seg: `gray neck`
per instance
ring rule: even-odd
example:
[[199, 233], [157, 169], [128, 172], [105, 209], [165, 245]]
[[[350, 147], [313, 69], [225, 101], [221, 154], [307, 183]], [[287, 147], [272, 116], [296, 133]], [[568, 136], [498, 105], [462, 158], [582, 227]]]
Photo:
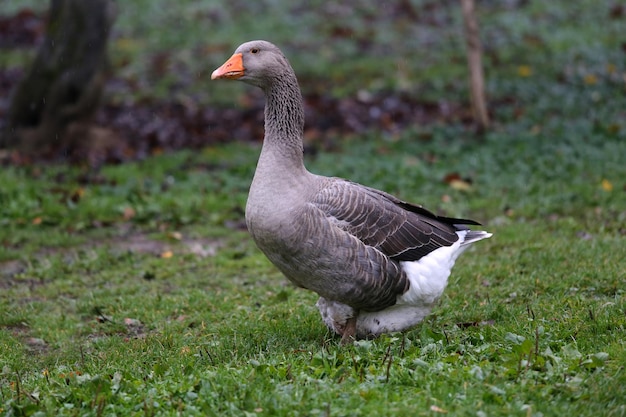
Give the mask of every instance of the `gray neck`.
[[248, 226], [253, 233], [262, 234], [265, 228], [273, 228], [277, 219], [282, 220], [284, 211], [303, 198], [310, 189], [308, 171], [304, 168], [302, 136], [304, 120], [302, 99], [295, 75], [284, 77], [276, 77], [277, 81], [264, 89], [266, 97], [265, 118], [265, 138], [249, 194], [246, 209], [246, 218]]
[[272, 84], [265, 89], [266, 100], [265, 115], [265, 136], [263, 148], [271, 149], [275, 156], [282, 156], [289, 165], [303, 166], [303, 145], [302, 141], [304, 125], [304, 113], [302, 96], [295, 75], [292, 71], [273, 80]]

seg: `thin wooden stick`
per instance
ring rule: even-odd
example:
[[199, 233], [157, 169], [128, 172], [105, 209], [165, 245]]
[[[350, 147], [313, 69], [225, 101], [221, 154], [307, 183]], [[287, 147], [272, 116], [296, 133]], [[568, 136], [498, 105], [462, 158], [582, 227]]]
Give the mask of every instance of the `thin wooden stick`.
[[474, 0], [461, 0], [466, 37], [468, 65], [470, 73], [471, 100], [474, 117], [480, 131], [484, 131], [488, 128], [490, 123], [487, 108], [484, 86], [484, 79], [482, 63], [482, 49], [479, 30], [474, 8]]

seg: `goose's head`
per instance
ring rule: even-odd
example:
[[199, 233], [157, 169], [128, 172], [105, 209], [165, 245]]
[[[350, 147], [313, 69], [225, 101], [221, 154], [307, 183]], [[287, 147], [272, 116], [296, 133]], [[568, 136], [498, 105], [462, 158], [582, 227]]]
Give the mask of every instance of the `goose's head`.
[[240, 45], [226, 62], [212, 73], [211, 79], [236, 79], [263, 88], [268, 87], [275, 79], [280, 78], [288, 73], [293, 74], [293, 71], [289, 63], [278, 47], [269, 42], [261, 40], [255, 40]]

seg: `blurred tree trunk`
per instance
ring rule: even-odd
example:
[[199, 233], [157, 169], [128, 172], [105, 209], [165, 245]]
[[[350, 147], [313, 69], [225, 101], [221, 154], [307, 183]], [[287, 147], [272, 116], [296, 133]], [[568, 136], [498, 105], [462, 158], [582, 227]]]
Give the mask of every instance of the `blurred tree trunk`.
[[91, 139], [91, 120], [99, 105], [108, 65], [107, 50], [108, 36], [116, 15], [116, 5], [114, 0], [51, 0], [47, 27], [44, 42], [39, 49], [32, 65], [17, 87], [11, 102], [8, 117], [8, 129], [4, 132], [0, 145], [18, 150], [27, 155], [41, 156], [53, 152], [70, 152], [74, 148]]
[[490, 124], [485, 94], [483, 68], [482, 65], [482, 47], [480, 39], [480, 34], [474, 8], [474, 0], [461, 0], [466, 37], [467, 49], [467, 56], [470, 73], [471, 101], [474, 118], [480, 132], [487, 129]]

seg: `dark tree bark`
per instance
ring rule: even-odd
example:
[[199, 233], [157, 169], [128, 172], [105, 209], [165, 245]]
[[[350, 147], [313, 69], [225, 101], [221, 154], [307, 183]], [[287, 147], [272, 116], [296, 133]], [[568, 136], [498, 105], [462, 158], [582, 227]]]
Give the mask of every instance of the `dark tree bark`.
[[32, 65], [17, 87], [9, 109], [7, 128], [0, 144], [5, 147], [14, 148], [28, 155], [41, 155], [52, 152], [71, 152], [75, 147], [85, 146], [81, 142], [90, 141], [92, 133], [91, 120], [99, 105], [108, 68], [107, 47], [108, 36], [116, 14], [116, 5], [113, 0], [51, 0], [48, 23], [44, 42], [39, 49]]
[[482, 62], [482, 48], [477, 20], [475, 15], [474, 6], [474, 0], [461, 0], [464, 22], [466, 37], [468, 66], [470, 73], [471, 101], [474, 118], [480, 131], [487, 129], [490, 123], [486, 103]]

